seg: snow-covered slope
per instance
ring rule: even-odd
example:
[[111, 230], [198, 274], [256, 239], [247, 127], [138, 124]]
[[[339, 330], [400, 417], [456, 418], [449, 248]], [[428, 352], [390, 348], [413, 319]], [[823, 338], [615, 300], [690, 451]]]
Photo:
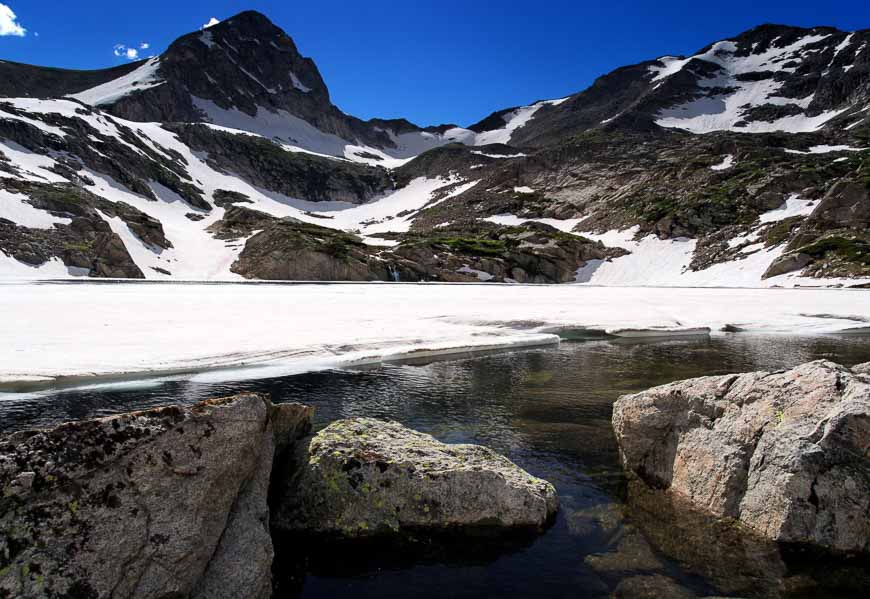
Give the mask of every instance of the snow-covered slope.
[[160, 65], [159, 58], [151, 58], [134, 71], [119, 78], [75, 94], [70, 94], [70, 97], [92, 106], [98, 106], [111, 104], [137, 91], [143, 91], [160, 85], [164, 83], [158, 75]]
[[[782, 46], [773, 46], [744, 55], [735, 41], [718, 42], [702, 53], [683, 59], [662, 57], [649, 69], [654, 74], [652, 81], [662, 81], [679, 73], [695, 60], [718, 66], [711, 75], [698, 81], [698, 85], [709, 92], [697, 99], [662, 110], [656, 123], [662, 126], [680, 128], [696, 133], [705, 133], [722, 130], [737, 130], [751, 132], [785, 131], [795, 133], [817, 130], [833, 118], [850, 109], [849, 105], [811, 115], [806, 112], [815, 99], [815, 91], [799, 97], [789, 97], [782, 95], [785, 82], [781, 75], [798, 73], [806, 59], [816, 57], [823, 48], [820, 44], [832, 35], [810, 33]], [[764, 107], [789, 107], [797, 113], [764, 120], [751, 120], [752, 111]], [[851, 34], [836, 48], [834, 59], [850, 43]]]

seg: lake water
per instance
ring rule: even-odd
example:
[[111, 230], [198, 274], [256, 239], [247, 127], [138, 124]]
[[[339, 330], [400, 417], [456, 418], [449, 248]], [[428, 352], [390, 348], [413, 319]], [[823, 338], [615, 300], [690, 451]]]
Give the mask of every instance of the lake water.
[[450, 443], [467, 442], [488, 445], [556, 486], [563, 506], [555, 522], [544, 534], [530, 538], [415, 538], [402, 543], [322, 544], [310, 539], [278, 537], [275, 570], [275, 597], [575, 597], [682, 597], [719, 595], [753, 597], [854, 597], [870, 586], [870, 568], [858, 558], [826, 559], [736, 536], [731, 529], [677, 508], [653, 509], [625, 485], [610, 424], [612, 405], [619, 395], [694, 376], [757, 370], [777, 370], [815, 359], [828, 359], [849, 365], [870, 360], [870, 337], [733, 336], [671, 341], [624, 342], [609, 340], [566, 342], [557, 348], [458, 357], [424, 364], [388, 364], [354, 371], [328, 371], [267, 380], [214, 384], [173, 381], [75, 390], [28, 397], [0, 397], [0, 432], [172, 403], [186, 403], [242, 391], [269, 393], [275, 402], [296, 401], [317, 407], [316, 427], [340, 418], [364, 416], [395, 420]]

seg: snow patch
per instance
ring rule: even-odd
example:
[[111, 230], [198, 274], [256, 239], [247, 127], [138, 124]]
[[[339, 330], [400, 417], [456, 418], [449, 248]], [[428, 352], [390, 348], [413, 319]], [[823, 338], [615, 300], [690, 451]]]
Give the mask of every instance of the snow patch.
[[805, 200], [800, 198], [798, 194], [793, 194], [778, 208], [760, 215], [759, 220], [762, 223], [768, 223], [777, 222], [795, 216], [807, 216], [812, 213], [818, 203], [813, 200]]
[[785, 152], [795, 154], [820, 154], [844, 151], [861, 151], [865, 148], [856, 148], [844, 145], [818, 145], [810, 147], [807, 151], [805, 151], [790, 149], [785, 149]]
[[313, 90], [309, 87], [304, 85], [293, 72], [290, 72], [290, 75], [293, 86], [298, 90], [304, 93], [307, 93]]
[[97, 106], [111, 104], [128, 95], [137, 91], [141, 91], [156, 87], [165, 83], [158, 76], [160, 65], [160, 59], [156, 57], [150, 59], [129, 74], [91, 89], [75, 94], [71, 94], [67, 97], [74, 98], [88, 105]]
[[734, 156], [729, 154], [723, 158], [722, 162], [717, 164], [710, 167], [711, 170], [718, 171], [726, 170], [730, 168], [734, 165]]
[[529, 106], [518, 108], [504, 115], [505, 126], [499, 129], [483, 132], [476, 135], [473, 145], [505, 144], [509, 143], [514, 132], [523, 127], [532, 119], [539, 110], [546, 106], [558, 106], [570, 98], [564, 98], [557, 100], [542, 101]]
[[[482, 220], [505, 226], [518, 226], [526, 222], [535, 222], [545, 224], [553, 227], [561, 231], [570, 233], [577, 225], [589, 217], [583, 217], [571, 219], [539, 218], [529, 218], [519, 217], [512, 214], [500, 214], [484, 218]], [[586, 235], [577, 233], [577, 235]]]

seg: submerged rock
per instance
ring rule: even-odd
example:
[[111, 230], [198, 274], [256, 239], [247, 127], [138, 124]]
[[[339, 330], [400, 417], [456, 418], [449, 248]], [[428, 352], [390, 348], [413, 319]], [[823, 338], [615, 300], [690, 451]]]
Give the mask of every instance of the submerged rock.
[[446, 445], [428, 435], [408, 429], [397, 423], [364, 418], [335, 422], [297, 448], [296, 470], [288, 481], [273, 514], [273, 527], [289, 531], [323, 532], [349, 537], [357, 537], [392, 533], [412, 529], [439, 530], [462, 527], [543, 527], [558, 508], [557, 492], [550, 483], [532, 476], [504, 457], [485, 447], [474, 445]]
[[760, 535], [776, 541], [807, 544], [840, 551], [870, 551], [870, 462], [866, 453], [870, 442], [870, 377], [830, 362], [817, 360], [783, 372], [706, 377], [665, 385], [619, 399], [614, 406], [613, 423], [624, 465], [630, 477], [651, 488], [688, 500], [690, 504], [713, 515], [737, 519]]
[[170, 407], [88, 421], [69, 423], [52, 430], [16, 433], [0, 441], [0, 597], [265, 597], [271, 595], [272, 542], [270, 536], [267, 497], [276, 445], [283, 446], [310, 427], [311, 408], [292, 404], [274, 406], [262, 396], [247, 394], [204, 402], [188, 408]]

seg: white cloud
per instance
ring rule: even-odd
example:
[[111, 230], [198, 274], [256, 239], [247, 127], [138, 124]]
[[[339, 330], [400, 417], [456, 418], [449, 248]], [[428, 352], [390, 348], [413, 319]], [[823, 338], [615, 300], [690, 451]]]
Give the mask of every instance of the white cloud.
[[211, 17], [211, 18], [207, 23], [203, 25], [202, 29], [205, 29], [211, 27], [220, 23], [221, 21], [219, 20], [215, 17]]
[[26, 33], [26, 29], [17, 22], [17, 17], [10, 7], [5, 4], [0, 3], [0, 36], [16, 36], [23, 37]]
[[[125, 44], [116, 44], [113, 49], [114, 56], [125, 58], [129, 60], [137, 60], [139, 57], [139, 51], [135, 48], [126, 46]], [[144, 49], [151, 46], [148, 44], [143, 43], [140, 47]]]
[[150, 49], [150, 43], [146, 42], [142, 42], [139, 47], [140, 50]]

